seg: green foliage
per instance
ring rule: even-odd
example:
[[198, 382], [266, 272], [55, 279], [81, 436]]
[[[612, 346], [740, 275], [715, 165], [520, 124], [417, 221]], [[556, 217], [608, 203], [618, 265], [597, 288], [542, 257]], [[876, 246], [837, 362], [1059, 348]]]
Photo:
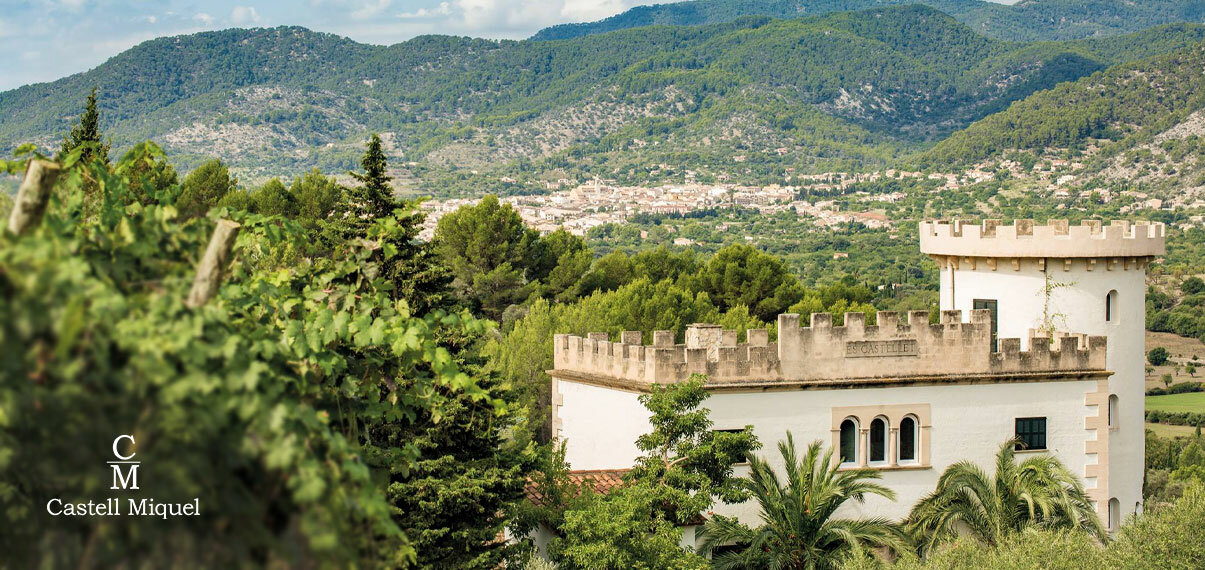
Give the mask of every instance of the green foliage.
[[109, 164], [109, 156], [110, 144], [102, 139], [99, 127], [99, 114], [96, 94], [97, 90], [94, 86], [86, 99], [85, 110], [69, 133], [64, 139], [58, 156], [65, 157], [77, 148], [83, 148], [79, 159], [85, 163], [98, 160], [105, 164]]
[[[119, 148], [176, 131], [182, 124], [202, 126], [172, 148], [184, 167], [194, 168], [216, 140], [234, 137], [240, 153], [226, 158], [232, 166], [275, 175], [319, 165], [326, 172], [344, 171], [360, 163], [360, 145], [370, 132], [390, 133], [389, 143], [408, 157], [422, 190], [463, 194], [535, 192], [548, 180], [600, 177], [633, 182], [681, 180], [689, 169], [705, 182], [723, 175], [751, 183], [782, 183], [792, 172], [884, 166], [925, 143], [1061, 81], [1079, 79], [1111, 65], [1169, 52], [1205, 38], [1205, 27], [1176, 25], [1122, 37], [1024, 44], [983, 38], [1004, 20], [997, 14], [978, 20], [959, 13], [960, 0], [932, 1], [965, 23], [925, 6], [890, 6], [859, 0], [846, 7], [872, 9], [855, 13], [825, 13], [846, 3], [830, 2], [799, 14], [792, 3], [775, 0], [794, 20], [756, 17], [692, 27], [653, 26], [555, 42], [511, 41], [425, 36], [391, 46], [372, 46], [298, 28], [227, 30], [150, 40], [85, 73], [0, 94], [0, 149], [58, 130], [62, 117], [77, 113], [70, 100], [96, 85], [104, 94], [107, 129]], [[1047, 30], [1026, 38], [1081, 37], [1080, 33], [1052, 34], [1091, 22], [1084, 37], [1127, 31], [1134, 22], [1198, 21], [1189, 13], [1123, 9], [1125, 25], [1099, 27], [1098, 13], [1116, 13], [1114, 6], [1063, 7], [1054, 11], [1074, 24], [1026, 13], [1027, 25]], [[1011, 9], [974, 2], [1009, 15]]]
[[578, 295], [588, 295], [596, 291], [612, 291], [632, 281], [634, 274], [632, 262], [627, 255], [621, 252], [614, 252], [598, 259], [590, 270], [581, 277], [578, 288]]
[[1163, 347], [1156, 347], [1147, 352], [1147, 359], [1150, 364], [1154, 366], [1160, 366], [1167, 363], [1170, 355], [1168, 350]]
[[[1199, 6], [1174, 0], [1158, 0], [1136, 4], [1109, 1], [1077, 2], [1066, 0], [1050, 0], [1005, 6], [965, 0], [813, 0], [807, 4], [806, 13], [813, 15], [878, 7], [894, 4], [923, 4], [942, 11], [988, 36], [1008, 40], [1054, 40], [1093, 37], [1138, 30], [1165, 23], [1180, 21], [1199, 21], [1205, 14]], [[617, 15], [593, 22], [555, 25], [541, 30], [532, 36], [532, 40], [561, 40], [631, 28], [658, 25], [692, 26], [730, 21], [743, 17], [758, 15], [786, 18], [797, 17], [801, 10], [797, 2], [782, 0], [695, 0], [690, 2], [680, 2], [635, 7]]]
[[744, 459], [760, 445], [749, 427], [738, 433], [710, 431], [709, 409], [699, 407], [709, 395], [703, 387], [705, 377], [695, 376], [686, 382], [654, 387], [650, 393], [641, 395], [640, 400], [651, 413], [652, 431], [637, 439], [637, 446], [644, 453], [626, 478], [628, 484], [603, 497], [588, 497], [586, 504], [566, 509], [560, 535], [549, 548], [561, 566], [573, 568], [707, 568], [707, 560], [679, 547], [683, 527], [695, 520], [718, 498], [725, 502], [738, 502], [746, 497], [737, 480], [732, 477], [732, 464]]
[[847, 570], [912, 570], [916, 569], [947, 570], [970, 568], [989, 570], [1075, 570], [1086, 568], [1159, 568], [1186, 570], [1200, 567], [1200, 561], [1205, 558], [1205, 547], [1196, 537], [1196, 523], [1205, 516], [1205, 484], [1194, 484], [1187, 489], [1183, 497], [1165, 507], [1154, 509], [1148, 508], [1145, 513], [1126, 525], [1105, 545], [1085, 533], [1064, 530], [1031, 528], [1006, 537], [994, 547], [988, 548], [971, 538], [963, 538], [923, 559], [911, 554], [891, 563], [867, 557], [852, 558], [841, 567]]
[[871, 548], [885, 547], [896, 553], [907, 550], [907, 542], [901, 527], [882, 518], [852, 520], [834, 518], [835, 512], [848, 501], [862, 503], [869, 494], [894, 500], [895, 492], [876, 482], [882, 476], [873, 469], [839, 470], [839, 462], [834, 460], [832, 449], [823, 450], [819, 440], [810, 444], [803, 457], [799, 456], [792, 434], [788, 430], [786, 440], [778, 443], [785, 470], [785, 480], [781, 479], [769, 462], [758, 457], [750, 457], [750, 474], [742, 482], [761, 508], [761, 525], [754, 530], [730, 517], [715, 516], [704, 525], [700, 552], [705, 554], [722, 545], [736, 545], [736, 549], [714, 555], [713, 566], [719, 569], [771, 568], [835, 568], [845, 556]]
[[536, 261], [532, 263], [532, 269], [535, 274], [544, 276], [542, 296], [546, 298], [568, 301], [581, 295], [583, 275], [590, 271], [593, 260], [592, 253], [580, 237], [570, 234], [562, 228], [550, 233], [539, 240], [539, 252], [535, 255]]
[[387, 175], [388, 164], [382, 148], [382, 143], [379, 135], [374, 133], [370, 137], [365, 154], [361, 162], [363, 173], [351, 172], [348, 173], [362, 184], [350, 192], [350, 212], [353, 219], [376, 219], [389, 215], [398, 205], [389, 182], [392, 178]]
[[706, 293], [724, 310], [739, 305], [746, 306], [755, 316], [764, 321], [773, 320], [804, 296], [804, 288], [791, 273], [782, 259], [767, 254], [747, 245], [731, 245], [719, 251], [709, 259], [695, 278], [695, 289]]
[[[1181, 282], [1180, 287], [1181, 295], [1175, 296], [1154, 286], [1149, 287], [1146, 296], [1146, 323], [1148, 330], [1174, 333], [1178, 335], [1193, 338], [1205, 338], [1205, 292], [1189, 293], [1197, 288], [1194, 276]], [[1189, 259], [1196, 254], [1193, 248], [1202, 239], [1198, 232], [1186, 232], [1180, 239], [1179, 247], [1184, 249]]]
[[326, 220], [337, 210], [343, 196], [343, 192], [334, 179], [324, 176], [318, 169], [314, 168], [301, 177], [295, 178], [289, 188], [290, 193], [296, 203], [297, 215], [302, 224], [311, 229], [318, 227], [319, 222]]
[[717, 498], [726, 503], [741, 502], [749, 496], [740, 482], [732, 476], [733, 464], [745, 461], [751, 452], [760, 447], [750, 425], [740, 432], [712, 432], [708, 409], [699, 407], [710, 394], [702, 387], [706, 377], [695, 375], [689, 381], [668, 385], [653, 385], [650, 393], [640, 395], [639, 400], [651, 412], [650, 423], [653, 430], [637, 439], [637, 448], [645, 454], [638, 458], [627, 478], [639, 484], [651, 484], [657, 504], [669, 520], [678, 524], [686, 524], [700, 515]]
[[625, 568], [645, 570], [703, 570], [710, 567], [706, 559], [681, 547], [682, 529], [658, 513], [657, 496], [643, 487], [627, 487], [616, 490], [604, 497], [594, 497], [582, 508], [566, 511], [563, 528], [564, 538], [555, 540], [550, 548], [559, 567], [568, 569]]
[[497, 319], [508, 305], [520, 302], [528, 296], [531, 290], [527, 285], [527, 267], [531, 260], [529, 255], [539, 239], [538, 232], [527, 228], [518, 214], [509, 204], [501, 204], [495, 195], [486, 195], [476, 206], [465, 206], [440, 218], [433, 241], [436, 252], [448, 263], [453, 277], [453, 288], [463, 298], [475, 301], [483, 314]]
[[[419, 456], [409, 465], [398, 465], [389, 461], [389, 455], [382, 456], [381, 468], [392, 471], [386, 493], [394, 510], [393, 519], [405, 532], [416, 552], [416, 565], [423, 568], [474, 569], [495, 569], [514, 549], [514, 544], [496, 540], [509, 520], [510, 512], [522, 498], [526, 467], [525, 450], [502, 436], [510, 422], [494, 416], [488, 404], [460, 395], [452, 395], [442, 412], [443, 416], [438, 422], [431, 414], [420, 414], [413, 422], [392, 424], [374, 432], [373, 441], [417, 450]], [[498, 384], [486, 379], [478, 382], [492, 398], [509, 399]]]
[[913, 507], [908, 519], [909, 530], [918, 538], [920, 550], [926, 553], [961, 536], [971, 537], [987, 545], [998, 545], [1009, 536], [1031, 528], [1060, 529], [1082, 531], [1101, 540], [1105, 539], [1105, 531], [1078, 477], [1053, 456], [1034, 456], [1017, 463], [1015, 459], [1015, 440], [1003, 442], [998, 452], [994, 475], [988, 475], [981, 467], [966, 461], [955, 463], [943, 472], [934, 491], [923, 498]]
[[230, 175], [228, 167], [219, 159], [211, 159], [187, 175], [182, 183], [180, 193], [176, 202], [176, 206], [181, 216], [188, 218], [196, 218], [205, 216], [210, 209], [215, 206], [229, 193], [235, 190], [238, 185], [238, 181]]
[[1147, 391], [1146, 396], [1156, 396], [1174, 394], [1178, 394], [1205, 391], [1205, 387], [1199, 382], [1188, 381], [1177, 383], [1173, 385], [1169, 382], [1167, 388], [1155, 388]]
[[1202, 77], [1189, 71], [1198, 68], [1205, 53], [1205, 48], [1198, 44], [1174, 52], [1131, 64], [1123, 65], [1037, 93], [1011, 106], [1005, 111], [984, 119], [942, 141], [922, 157], [922, 163], [929, 165], [967, 164], [999, 156], [1005, 151], [1015, 149], [1040, 151], [1049, 148], [1082, 148], [1094, 139], [1102, 139], [1102, 157], [1110, 157], [1168, 128], [1202, 106]]
[[[0, 493], [5, 529], [0, 541], [12, 564], [169, 566], [184, 558], [206, 566], [278, 565], [398, 565], [414, 559], [415, 552], [397, 523], [371, 463], [385, 461], [394, 470], [405, 470], [421, 452], [410, 442], [369, 441], [377, 426], [410, 422], [423, 415], [439, 423], [462, 398], [480, 405], [487, 416], [503, 411], [505, 403], [460, 370], [434, 330], [480, 334], [484, 326], [466, 315], [438, 312], [417, 316], [393, 301], [367, 249], [353, 247], [340, 259], [318, 258], [299, 264], [277, 264], [282, 253], [301, 247], [307, 238], [296, 225], [249, 215], [237, 217], [242, 226], [234, 261], [217, 297], [196, 310], [184, 306], [196, 262], [214, 225], [209, 218], [182, 218], [171, 203], [190, 188], [168, 187], [142, 203], [144, 184], [131, 184], [123, 178], [156, 159], [144, 150], [124, 157], [110, 172], [96, 163], [69, 168], [43, 225], [30, 236], [0, 236], [0, 340], [6, 357], [0, 363]], [[201, 501], [201, 516], [167, 524], [152, 517], [45, 517], [45, 501], [55, 496], [74, 503], [108, 497], [106, 474], [96, 470], [111, 458], [110, 443], [117, 434], [134, 434], [142, 463], [141, 482], [159, 502]], [[105, 188], [94, 216], [81, 217], [84, 199], [77, 190], [87, 175]]]
[[249, 205], [252, 212], [265, 216], [296, 217], [298, 213], [298, 205], [295, 197], [285, 187], [279, 179], [274, 178], [250, 193], [249, 198]]
[[[844, 297], [848, 304], [869, 303], [884, 309], [928, 309], [932, 302], [900, 306], [906, 297], [937, 290], [937, 267], [919, 251], [916, 229], [909, 221], [891, 229], [871, 229], [858, 224], [817, 228], [811, 219], [788, 212], [766, 215], [753, 211], [698, 212], [697, 217], [635, 216], [625, 225], [603, 225], [592, 229], [587, 235], [587, 244], [602, 255], [618, 250], [631, 254], [638, 266], [646, 258], [650, 267], [664, 266], [660, 273], [638, 268], [637, 273], [648, 274], [654, 282], [667, 277], [679, 282], [680, 275], [694, 276], [710, 255], [734, 244], [747, 244], [785, 261], [790, 273], [796, 276], [805, 287], [821, 289], [822, 305], [827, 307]], [[902, 205], [900, 210], [888, 212], [896, 220], [929, 216], [923, 206], [916, 209]], [[936, 195], [928, 187], [909, 189], [919, 202], [931, 200]], [[674, 237], [688, 236], [697, 243], [688, 248], [673, 246]], [[937, 194], [946, 200], [955, 193]], [[851, 204], [842, 210], [865, 206]], [[968, 196], [973, 207], [975, 197]]]

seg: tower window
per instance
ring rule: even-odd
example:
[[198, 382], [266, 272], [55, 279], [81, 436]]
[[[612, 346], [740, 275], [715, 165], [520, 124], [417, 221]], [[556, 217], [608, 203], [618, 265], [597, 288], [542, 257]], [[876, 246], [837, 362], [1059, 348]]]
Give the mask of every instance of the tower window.
[[1118, 419], [1119, 421], [1118, 413], [1119, 399], [1117, 395], [1110, 395], [1108, 401], [1108, 425], [1110, 429], [1114, 429], [1118, 427]]
[[871, 423], [870, 427], [869, 458], [869, 462], [886, 462], [887, 436], [887, 422], [882, 418], [875, 418]]
[[1108, 503], [1108, 531], [1115, 531], [1119, 529], [1121, 516], [1119, 499], [1111, 498]]
[[991, 352], [998, 352], [998, 301], [993, 299], [973, 299], [973, 309], [988, 309], [990, 313], [991, 332], [990, 347]]
[[858, 426], [856, 421], [852, 418], [848, 418], [841, 423], [840, 430], [840, 455], [842, 464], [854, 464], [858, 462], [857, 455], [857, 446]]
[[1107, 323], [1113, 323], [1117, 322], [1117, 310], [1118, 294], [1116, 290], [1112, 290], [1106, 295], [1105, 310], [1105, 319]]
[[1046, 417], [1031, 417], [1029, 418], [1017, 418], [1015, 421], [1015, 433], [1018, 440], [1015, 447], [1016, 450], [1042, 450], [1047, 449], [1046, 436]]
[[917, 422], [912, 416], [907, 416], [901, 420], [899, 430], [899, 443], [898, 460], [901, 462], [909, 462], [916, 461]]

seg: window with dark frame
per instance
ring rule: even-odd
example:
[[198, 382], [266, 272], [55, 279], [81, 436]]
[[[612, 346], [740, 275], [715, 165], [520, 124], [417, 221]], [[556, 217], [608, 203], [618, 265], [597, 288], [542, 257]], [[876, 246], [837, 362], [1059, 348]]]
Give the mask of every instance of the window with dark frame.
[[1046, 417], [1031, 417], [1029, 418], [1017, 418], [1015, 421], [1015, 431], [1018, 441], [1015, 447], [1016, 450], [1043, 450], [1047, 449], [1046, 437]]
[[990, 313], [991, 332], [990, 347], [991, 352], [998, 352], [998, 301], [993, 299], [973, 299], [973, 309], [988, 309]]

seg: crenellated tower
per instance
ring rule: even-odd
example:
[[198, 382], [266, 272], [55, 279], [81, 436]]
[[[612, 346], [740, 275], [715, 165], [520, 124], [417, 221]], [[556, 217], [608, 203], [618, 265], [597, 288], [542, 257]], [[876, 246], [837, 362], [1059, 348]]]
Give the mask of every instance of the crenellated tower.
[[1106, 365], [1113, 375], [1099, 381], [1095, 390], [1085, 394], [1085, 405], [1090, 412], [1085, 427], [1091, 435], [1085, 451], [1091, 459], [1082, 475], [1100, 514], [1112, 529], [1128, 515], [1141, 509], [1144, 460], [1145, 273], [1150, 261], [1165, 253], [1165, 229], [1162, 223], [1115, 221], [1108, 226], [1095, 219], [1071, 226], [1066, 220], [1051, 220], [1045, 225], [1035, 225], [1032, 220], [1018, 220], [1012, 225], [1002, 225], [999, 220], [985, 220], [980, 224], [933, 222], [920, 223], [920, 248], [940, 266], [940, 307], [944, 310], [990, 310], [993, 352], [1000, 337], [1027, 339], [1068, 330], [1107, 337]]

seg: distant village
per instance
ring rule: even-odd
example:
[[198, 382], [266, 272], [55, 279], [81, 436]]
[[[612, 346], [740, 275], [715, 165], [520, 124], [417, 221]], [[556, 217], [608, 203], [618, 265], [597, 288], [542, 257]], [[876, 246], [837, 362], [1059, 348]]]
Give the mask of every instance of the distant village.
[[[799, 190], [806, 188], [821, 190], [845, 187], [856, 182], [876, 180], [881, 177], [880, 173], [850, 175], [843, 173], [799, 177], [805, 182], [799, 185], [773, 185], [758, 187], [727, 184], [714, 185], [694, 183], [672, 184], [650, 187], [612, 185], [597, 179], [566, 190], [556, 190], [548, 194], [507, 196], [500, 200], [512, 205], [528, 225], [544, 233], [563, 228], [571, 233], [584, 236], [591, 228], [610, 223], [623, 223], [631, 216], [639, 213], [660, 214], [684, 214], [693, 211], [734, 205], [768, 214], [791, 211], [798, 215], [813, 218], [819, 228], [857, 221], [871, 228], [888, 228], [891, 224], [885, 214], [868, 205], [864, 212], [837, 211], [835, 202], [830, 200], [811, 203], [797, 199]], [[421, 238], [430, 239], [440, 217], [463, 206], [478, 203], [478, 197], [424, 201], [422, 208], [427, 214]], [[891, 202], [905, 198], [904, 192], [860, 196], [859, 202]], [[563, 180], [558, 183], [567, 186], [571, 181]], [[887, 176], [896, 176], [895, 171], [888, 171]]]
[[[985, 164], [957, 173], [930, 173], [892, 169], [867, 173], [833, 172], [788, 176], [784, 184], [753, 186], [726, 183], [706, 184], [695, 182], [693, 173], [688, 172], [684, 183], [650, 187], [616, 185], [614, 181], [596, 179], [583, 183], [567, 179], [545, 182], [545, 193], [508, 196], [500, 199], [514, 207], [528, 225], [544, 233], [563, 228], [573, 234], [584, 236], [592, 228], [606, 224], [623, 223], [636, 214], [682, 214], [710, 208], [736, 206], [769, 214], [791, 211], [802, 218], [811, 218], [816, 227], [829, 227], [854, 222], [873, 228], [890, 228], [893, 224], [881, 205], [906, 199], [904, 192], [876, 193], [853, 191], [854, 202], [864, 205], [854, 210], [844, 209], [837, 201], [813, 196], [811, 200], [799, 200], [801, 190], [810, 190], [822, 197], [826, 191], [843, 190], [855, 184], [885, 179], [924, 178], [941, 182], [934, 191], [952, 190], [994, 180], [1002, 173], [1032, 181], [1029, 188], [1061, 202], [1055, 209], [1068, 209], [1070, 201], [1089, 198], [1104, 204], [1124, 195], [1133, 201], [1119, 210], [1123, 214], [1143, 210], [1178, 209], [1205, 209], [1205, 202], [1198, 193], [1190, 192], [1166, 200], [1133, 190], [1118, 191], [1107, 188], [1083, 189], [1079, 175], [1066, 173], [1082, 169], [1083, 163], [1055, 159], [1027, 170], [1015, 161], [1005, 160], [991, 165]], [[427, 216], [421, 238], [430, 240], [440, 217], [463, 206], [476, 204], [478, 198], [431, 199], [421, 205]], [[1186, 226], [1205, 223], [1203, 216], [1192, 216]]]

